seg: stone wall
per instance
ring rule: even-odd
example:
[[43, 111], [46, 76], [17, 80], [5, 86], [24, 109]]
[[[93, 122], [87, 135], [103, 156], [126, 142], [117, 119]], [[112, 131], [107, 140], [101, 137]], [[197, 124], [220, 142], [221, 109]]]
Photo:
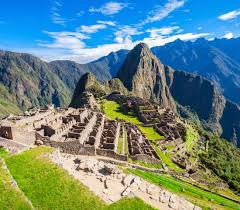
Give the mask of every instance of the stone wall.
[[127, 161], [127, 155], [121, 155], [116, 153], [112, 150], [102, 149], [96, 149], [96, 154], [98, 155], [107, 157], [116, 159], [122, 161]]
[[85, 127], [85, 128], [81, 133], [79, 140], [80, 143], [82, 144], [87, 140], [89, 135], [92, 130], [93, 126], [95, 125], [97, 117], [95, 112], [94, 114], [91, 119], [90, 119], [88, 123]]
[[0, 129], [0, 137], [7, 138], [8, 139], [12, 139], [13, 140], [12, 128], [9, 126], [1, 126]]
[[96, 155], [96, 151], [94, 146], [85, 146], [81, 144], [80, 144], [78, 140], [74, 140], [76, 141], [68, 142], [57, 142], [53, 141], [48, 144], [51, 146], [57, 148], [59, 148], [61, 152], [66, 153], [77, 155]]
[[162, 162], [160, 160], [155, 158], [151, 158], [150, 156], [143, 154], [135, 154], [137, 155], [129, 156], [131, 159], [136, 161], [137, 160], [144, 162], [152, 163], [153, 164], [157, 164]]
[[34, 145], [36, 140], [36, 138], [35, 131], [27, 131], [12, 127], [13, 140], [18, 142], [22, 144], [29, 145]]

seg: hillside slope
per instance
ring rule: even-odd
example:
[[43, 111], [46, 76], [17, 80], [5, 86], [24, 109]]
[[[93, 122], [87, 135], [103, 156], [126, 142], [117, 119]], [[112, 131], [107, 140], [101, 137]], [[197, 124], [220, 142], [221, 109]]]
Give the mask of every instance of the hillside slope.
[[222, 91], [225, 97], [237, 103], [240, 103], [240, 56], [238, 56], [237, 49], [240, 48], [240, 38], [236, 39], [232, 39], [228, 40], [224, 39], [217, 39], [213, 41], [208, 41], [204, 39], [200, 39], [194, 42], [184, 42], [180, 40], [177, 40], [171, 43], [169, 43], [163, 46], [157, 47], [152, 48], [152, 52], [166, 65], [168, 65], [175, 69], [187, 71], [196, 73], [205, 77], [209, 79], [215, 83]]
[[46, 62], [44, 62], [38, 58], [28, 54], [20, 53], [16, 53], [4, 51], [0, 51], [0, 73], [1, 95], [1, 99], [7, 100], [11, 104], [15, 104], [19, 108], [23, 110], [27, 109], [34, 106], [44, 106], [50, 103], [52, 103], [58, 106], [65, 106], [69, 103], [71, 95], [70, 91], [64, 84], [51, 70]]

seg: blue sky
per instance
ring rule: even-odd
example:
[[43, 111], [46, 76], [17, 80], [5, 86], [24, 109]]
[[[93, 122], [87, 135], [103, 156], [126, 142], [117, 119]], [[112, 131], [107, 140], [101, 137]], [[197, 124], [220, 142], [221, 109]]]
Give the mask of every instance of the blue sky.
[[163, 45], [178, 38], [185, 40], [193, 40], [200, 37], [205, 37], [205, 39], [240, 37], [240, 0], [234, 0], [140, 0], [136, 1], [130, 0], [109, 1], [101, 0], [43, 0], [39, 1], [21, 0], [9, 0], [1, 2], [0, 13], [0, 49], [31, 53], [49, 61], [57, 59], [68, 59], [83, 63], [94, 60], [109, 53], [123, 48], [130, 49], [139, 42], [146, 42], [150, 47]]

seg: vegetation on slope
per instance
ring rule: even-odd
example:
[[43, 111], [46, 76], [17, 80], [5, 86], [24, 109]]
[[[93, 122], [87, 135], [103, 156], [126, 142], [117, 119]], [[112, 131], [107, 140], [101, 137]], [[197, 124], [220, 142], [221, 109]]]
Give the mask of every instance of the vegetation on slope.
[[[1, 160], [0, 161], [0, 209], [25, 209], [23, 210], [31, 209], [30, 205], [27, 202], [23, 195], [13, 184], [9, 175], [3, 167], [3, 164]], [[0, 157], [5, 156], [6, 154], [1, 148], [0, 151]]]
[[235, 190], [239, 193], [240, 193], [240, 152], [239, 148], [237, 148], [232, 144], [226, 141], [217, 137], [211, 137], [209, 141], [208, 142], [208, 151], [200, 155], [200, 159], [203, 164], [204, 164], [216, 174], [224, 180], [227, 181], [231, 188]]
[[[126, 114], [120, 111], [120, 105], [113, 101], [103, 100], [101, 106], [103, 110], [103, 111], [109, 119], [122, 119], [126, 121], [137, 125], [141, 132], [145, 134], [146, 137], [154, 143], [157, 139], [162, 139], [162, 136], [161, 136], [155, 131], [153, 127], [146, 127], [142, 126], [142, 123], [136, 118], [138, 117], [128, 114]], [[180, 171], [182, 170], [171, 161], [171, 157], [167, 156], [169, 155], [164, 153], [161, 150], [156, 147], [155, 146], [156, 151], [160, 157], [163, 162], [164, 163], [171, 169], [176, 171]], [[162, 168], [159, 164], [148, 164], [140, 162], [138, 162], [139, 164], [147, 167]]]
[[10, 104], [15, 104], [15, 107], [8, 107], [8, 110], [3, 110], [2, 115], [6, 112], [14, 112], [14, 109], [11, 109], [17, 107], [22, 110], [25, 110], [34, 106], [38, 107], [40, 106], [44, 106], [50, 103], [53, 103], [57, 106], [64, 106], [68, 105], [70, 101], [71, 93], [68, 87], [59, 79], [57, 75], [53, 73], [49, 66], [46, 62], [42, 61], [38, 58], [28, 54], [0, 51], [0, 100], [5, 100], [5, 102], [10, 102]]
[[143, 133], [144, 133], [146, 137], [150, 140], [154, 141], [158, 139], [162, 139], [162, 136], [161, 136], [155, 131], [153, 127], [146, 127], [142, 126], [142, 123], [138, 120], [136, 116], [128, 114], [124, 114], [124, 113], [120, 111], [120, 105], [117, 103], [113, 101], [103, 100], [102, 103], [102, 107], [104, 112], [107, 116], [109, 119], [113, 119], [113, 120], [117, 119], [121, 119], [131, 123], [136, 124], [141, 131]]
[[108, 206], [98, 197], [91, 192], [82, 184], [71, 176], [64, 170], [52, 163], [44, 156], [53, 150], [52, 148], [44, 147], [38, 147], [17, 155], [6, 158], [6, 162], [11, 173], [21, 189], [32, 203], [36, 209], [92, 209], [90, 210], [99, 209], [107, 210], [114, 209], [119, 210], [136, 209], [136, 210], [154, 209], [137, 198], [126, 199], [120, 200], [120, 201]]
[[185, 198], [194, 203], [197, 205], [201, 206], [206, 209], [214, 208], [219, 209], [240, 209], [240, 205], [219, 195], [215, 194], [192, 185], [175, 178], [167, 175], [157, 174], [151, 172], [147, 172], [135, 169], [128, 169], [129, 172], [141, 177], [154, 184], [160, 185], [161, 186], [173, 192], [185, 197]]

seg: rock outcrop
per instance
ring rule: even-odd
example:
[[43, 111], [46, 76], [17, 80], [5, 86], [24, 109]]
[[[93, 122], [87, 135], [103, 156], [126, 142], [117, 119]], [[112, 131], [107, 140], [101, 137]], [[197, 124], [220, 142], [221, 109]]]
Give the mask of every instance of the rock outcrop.
[[166, 83], [165, 72], [164, 66], [160, 62], [151, 52], [148, 46], [144, 43], [140, 43], [131, 50], [128, 55], [125, 61], [117, 74], [117, 78], [119, 78], [127, 89], [132, 95], [146, 99], [150, 99], [159, 103], [164, 107], [173, 107], [173, 102], [168, 88]]
[[69, 106], [75, 108], [82, 107], [86, 107], [94, 109], [96, 109], [98, 106], [95, 100], [94, 94], [99, 94], [103, 93], [103, 89], [102, 87], [97, 81], [94, 76], [90, 73], [85, 73], [80, 79], [78, 83], [74, 92], [72, 100]]
[[181, 71], [176, 71], [170, 68], [171, 67], [166, 67], [166, 73], [168, 86], [173, 97], [178, 104], [189, 107], [192, 111], [196, 113], [203, 124], [207, 129], [217, 133], [221, 133], [222, 129], [219, 121], [223, 113], [226, 101], [224, 97], [220, 91], [216, 88], [212, 82], [198, 75]]

